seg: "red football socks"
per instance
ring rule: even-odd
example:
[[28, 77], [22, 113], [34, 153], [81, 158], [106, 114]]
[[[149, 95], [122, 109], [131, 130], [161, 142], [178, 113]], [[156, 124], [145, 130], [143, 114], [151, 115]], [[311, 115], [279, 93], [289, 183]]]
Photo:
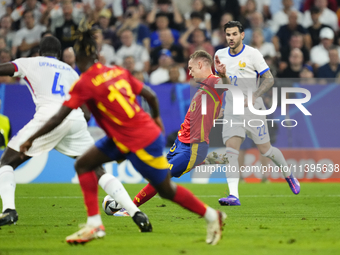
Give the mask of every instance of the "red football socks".
[[83, 194], [85, 203], [87, 210], [87, 214], [88, 216], [92, 216], [98, 214], [99, 214], [98, 197], [98, 181], [96, 175], [94, 171], [90, 171], [78, 176], [79, 181]]
[[151, 185], [149, 184], [147, 184], [135, 197], [133, 201], [136, 206], [138, 207], [140, 206], [156, 195], [157, 193], [156, 189]]
[[198, 214], [203, 217], [204, 216], [206, 211], [206, 207], [205, 204], [196, 197], [187, 189], [181, 186], [177, 185], [177, 190], [174, 198], [173, 201], [185, 208], [193, 212]]

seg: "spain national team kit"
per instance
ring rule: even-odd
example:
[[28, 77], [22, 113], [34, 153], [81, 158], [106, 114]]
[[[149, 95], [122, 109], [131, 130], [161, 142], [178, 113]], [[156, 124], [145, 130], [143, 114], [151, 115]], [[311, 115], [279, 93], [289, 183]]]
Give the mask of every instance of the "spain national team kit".
[[[144, 85], [124, 69], [116, 66], [110, 68], [97, 63], [92, 66], [87, 72], [83, 73], [79, 79], [70, 90], [70, 99], [64, 102], [65, 106], [75, 109], [85, 103], [94, 116], [98, 124], [105, 132], [107, 136], [96, 142], [97, 148], [103, 152], [113, 160], [118, 160], [129, 159], [135, 168], [147, 179], [154, 185], [157, 185], [165, 179], [168, 173], [168, 163], [166, 159], [163, 155], [164, 142], [164, 138], [161, 134], [161, 130], [147, 113], [143, 111], [136, 101], [136, 95], [139, 95]], [[156, 175], [154, 170], [158, 170]]]
[[[178, 177], [188, 172], [196, 166], [202, 163], [208, 154], [209, 140], [209, 136], [213, 123], [214, 119], [217, 119], [222, 105], [221, 100], [222, 95], [225, 90], [221, 89], [215, 89], [214, 86], [221, 78], [211, 75], [201, 82], [199, 82], [200, 86], [194, 95], [180, 130], [179, 130], [177, 139], [167, 155], [167, 158], [169, 162], [169, 168], [173, 177]], [[206, 95], [206, 114], [202, 115], [202, 95]]]

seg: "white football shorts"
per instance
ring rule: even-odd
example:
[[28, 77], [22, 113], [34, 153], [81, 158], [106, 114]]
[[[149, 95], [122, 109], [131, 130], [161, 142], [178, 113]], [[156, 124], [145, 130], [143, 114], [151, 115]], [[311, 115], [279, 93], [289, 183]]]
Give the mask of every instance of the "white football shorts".
[[[79, 156], [82, 154], [94, 144], [94, 141], [87, 129], [87, 124], [85, 119], [73, 120], [69, 119], [65, 119], [60, 125], [53, 130], [47, 134], [43, 136], [38, 138], [33, 142], [32, 146], [26, 153], [26, 155], [31, 157], [39, 155], [44, 152], [48, 152], [54, 148], [63, 154], [72, 157]], [[27, 124], [9, 141], [8, 146], [9, 147], [18, 152], [22, 143], [23, 143], [45, 124], [47, 120], [38, 120], [34, 118]]]
[[[232, 98], [231, 93], [227, 91], [226, 94], [226, 104], [224, 110], [224, 122], [228, 122], [225, 124], [223, 124], [223, 132], [222, 130], [223, 143], [225, 144], [227, 140], [234, 136], [238, 136], [244, 139], [246, 135], [253, 140], [255, 144], [262, 144], [266, 143], [270, 141], [270, 139], [266, 117], [265, 115], [256, 115], [251, 112], [247, 106], [244, 110], [244, 115], [234, 115], [233, 112]], [[262, 99], [256, 101], [254, 107], [257, 109], [265, 109], [265, 107]]]

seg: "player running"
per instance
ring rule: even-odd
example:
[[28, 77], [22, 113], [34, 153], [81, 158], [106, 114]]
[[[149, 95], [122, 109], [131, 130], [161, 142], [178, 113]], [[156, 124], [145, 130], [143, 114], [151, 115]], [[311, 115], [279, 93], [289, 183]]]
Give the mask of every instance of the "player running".
[[[210, 54], [203, 50], [198, 50], [191, 55], [188, 65], [189, 73], [200, 86], [193, 98], [174, 144], [170, 149], [167, 155], [171, 177], [179, 177], [188, 172], [196, 166], [202, 163], [207, 156], [209, 144], [209, 134], [213, 124], [213, 120], [218, 117], [221, 107], [221, 97], [225, 89], [215, 89], [214, 85], [218, 83], [222, 83], [221, 79], [212, 73], [211, 68], [213, 61]], [[135, 197], [133, 201], [137, 206], [142, 205], [157, 194], [156, 190], [151, 184], [147, 184]], [[201, 103], [203, 94], [207, 99], [206, 107], [207, 111], [206, 115], [202, 115], [202, 107]], [[129, 216], [123, 209], [115, 214], [115, 216]]]
[[[24, 152], [28, 150], [35, 139], [58, 127], [73, 110], [85, 103], [93, 114], [97, 122], [106, 132], [106, 136], [95, 144], [76, 161], [75, 166], [80, 178], [86, 175], [87, 185], [93, 187], [94, 194], [97, 181], [93, 169], [108, 161], [129, 159], [133, 165], [156, 189], [162, 197], [172, 200], [187, 209], [198, 214], [207, 220], [207, 234], [206, 243], [214, 245], [221, 239], [223, 221], [226, 217], [226, 213], [217, 211], [207, 206], [186, 189], [170, 181], [170, 176], [168, 172], [168, 161], [163, 155], [164, 139], [161, 133], [162, 122], [159, 115], [158, 104], [156, 98], [150, 103], [153, 108], [153, 119], [136, 103], [136, 95], [141, 95], [149, 99], [153, 94], [126, 70], [116, 66], [109, 68], [97, 63], [96, 43], [93, 37], [93, 31], [83, 28], [74, 46], [76, 54], [77, 65], [82, 72], [80, 80], [75, 83], [70, 92], [70, 97], [53, 117], [21, 146], [20, 150]], [[66, 238], [69, 243], [76, 239], [78, 234], [91, 235], [91, 229], [82, 229], [78, 232]], [[95, 208], [99, 211], [97, 196], [86, 202], [87, 208]], [[107, 189], [107, 185], [103, 185], [105, 191], [110, 194]], [[99, 182], [104, 182], [102, 177]]]
[[[77, 157], [85, 152], [85, 151], [95, 143], [87, 130], [87, 124], [84, 118], [83, 112], [78, 107], [68, 115], [60, 126], [44, 136], [35, 140], [31, 148], [21, 155], [19, 151], [19, 146], [31, 136], [34, 132], [45, 124], [49, 118], [57, 112], [67, 96], [71, 85], [80, 78], [77, 73], [67, 64], [58, 60], [61, 52], [61, 45], [58, 39], [54, 37], [46, 37], [41, 40], [40, 47], [40, 53], [41, 57], [27, 58], [20, 58], [14, 61], [0, 65], [0, 75], [6, 75], [22, 77], [24, 78], [31, 93], [33, 100], [36, 105], [36, 112], [32, 120], [24, 127], [20, 130], [16, 136], [12, 138], [2, 156], [0, 164], [0, 193], [3, 204], [3, 212], [0, 216], [0, 225], [4, 225], [16, 223], [18, 219], [14, 201], [15, 195], [15, 183], [13, 170], [32, 157], [51, 150], [54, 148], [65, 155], [72, 157]], [[117, 201], [131, 210], [132, 215], [137, 214], [133, 218], [136, 223], [140, 228], [148, 222], [147, 218], [134, 204], [126, 191], [118, 179], [107, 173], [99, 166], [96, 170], [96, 174], [93, 172], [82, 175], [82, 172], [78, 171], [80, 185], [84, 194], [85, 202], [97, 199], [97, 177], [99, 182], [106, 190], [111, 189], [109, 194]], [[85, 242], [96, 236], [104, 236], [105, 232], [102, 226], [101, 220], [98, 208], [88, 206], [89, 213], [87, 221], [87, 229], [93, 231], [92, 235], [86, 236], [82, 235], [78, 236], [75, 242]], [[95, 183], [87, 182], [87, 179], [96, 179]]]
[[[253, 91], [253, 96], [252, 101], [256, 110], [266, 109], [261, 96], [273, 86], [274, 80], [269, 68], [260, 52], [256, 49], [242, 43], [244, 36], [244, 29], [240, 22], [236, 21], [230, 21], [224, 25], [227, 40], [229, 47], [217, 51], [215, 55], [215, 68], [220, 77], [228, 76], [232, 84], [239, 87], [246, 97], [249, 88]], [[298, 181], [289, 170], [287, 162], [279, 149], [275, 147], [271, 146], [266, 119], [265, 116], [256, 115], [250, 112], [246, 100], [245, 107], [245, 115], [233, 115], [233, 98], [231, 92], [227, 90], [226, 95], [226, 103], [224, 113], [224, 119], [230, 123], [234, 121], [235, 125], [223, 124], [223, 143], [226, 144], [226, 155], [230, 166], [239, 170], [238, 158], [240, 147], [246, 135], [253, 140], [262, 155], [269, 158], [278, 166], [284, 167], [283, 174], [291, 189], [294, 194], [299, 194], [300, 190], [300, 185]], [[219, 199], [220, 205], [240, 205], [238, 189], [239, 178], [235, 178], [235, 173], [227, 173], [227, 180], [230, 193], [228, 197]], [[261, 119], [265, 125], [259, 127], [242, 126], [243, 122], [247, 123], [252, 119]], [[258, 77], [265, 78], [258, 87]]]

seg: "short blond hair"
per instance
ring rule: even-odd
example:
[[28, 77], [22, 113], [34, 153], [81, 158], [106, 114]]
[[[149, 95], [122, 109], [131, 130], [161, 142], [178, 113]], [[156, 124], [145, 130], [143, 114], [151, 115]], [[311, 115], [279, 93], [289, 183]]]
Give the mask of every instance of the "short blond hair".
[[213, 63], [213, 60], [211, 55], [207, 52], [203, 50], [198, 50], [196, 51], [192, 54], [190, 55], [189, 60], [195, 60], [199, 58], [203, 59], [205, 61], [210, 65], [214, 64]]

